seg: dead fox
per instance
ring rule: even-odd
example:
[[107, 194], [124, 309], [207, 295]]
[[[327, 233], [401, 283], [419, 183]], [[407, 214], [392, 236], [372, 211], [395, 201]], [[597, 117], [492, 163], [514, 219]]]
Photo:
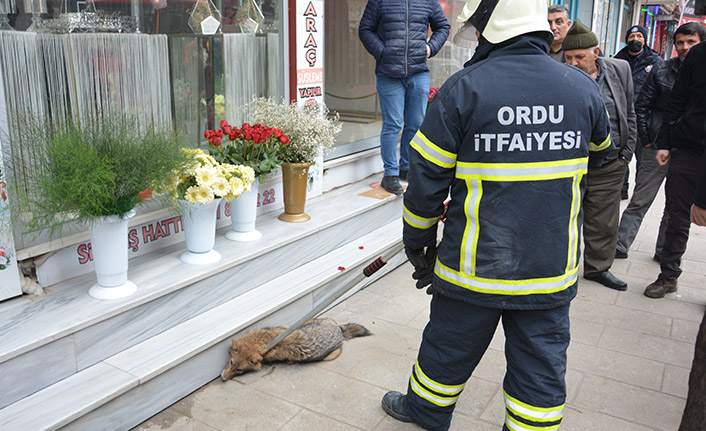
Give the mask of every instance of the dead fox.
[[280, 361], [286, 361], [291, 364], [297, 362], [307, 362], [332, 360], [340, 356], [343, 341], [356, 337], [372, 335], [367, 329], [359, 324], [351, 323], [339, 326], [333, 319], [313, 319], [294, 331], [262, 356], [262, 352], [268, 343], [285, 330], [288, 326], [281, 326], [273, 328], [264, 328], [251, 331], [243, 335], [240, 340], [232, 339], [232, 345], [229, 352], [230, 356], [229, 360], [221, 375], [221, 380], [226, 381], [235, 376], [251, 370], [259, 371], [265, 363]]

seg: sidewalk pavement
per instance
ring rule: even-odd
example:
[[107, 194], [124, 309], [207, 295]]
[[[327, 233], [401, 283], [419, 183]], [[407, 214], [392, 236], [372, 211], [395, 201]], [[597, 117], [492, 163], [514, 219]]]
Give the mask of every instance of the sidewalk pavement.
[[[571, 342], [568, 352], [567, 388], [568, 396], [562, 429], [572, 431], [676, 431], [684, 407], [695, 340], [706, 302], [706, 228], [692, 227], [688, 251], [684, 258], [678, 292], [660, 300], [646, 298], [641, 292], [659, 275], [659, 265], [651, 259], [664, 200], [660, 193], [647, 217], [627, 260], [615, 260], [612, 272], [630, 284], [627, 292], [618, 292], [581, 278], [577, 297], [571, 305]], [[412, 267], [407, 263], [325, 314], [341, 323], [356, 322], [365, 325], [374, 335], [346, 341], [341, 356], [334, 361], [291, 365], [281, 363], [265, 366], [262, 371], [238, 376], [225, 383], [217, 379], [137, 427], [133, 431], [223, 431], [246, 430], [327, 431], [364, 430], [387, 431], [420, 429], [414, 425], [401, 423], [387, 416], [379, 405], [382, 397], [389, 389], [404, 392], [428, 316], [429, 296], [414, 287], [411, 279]], [[501, 429], [504, 419], [502, 384], [505, 367], [502, 330], [500, 326], [494, 339], [458, 401], [450, 430], [497, 431]]]

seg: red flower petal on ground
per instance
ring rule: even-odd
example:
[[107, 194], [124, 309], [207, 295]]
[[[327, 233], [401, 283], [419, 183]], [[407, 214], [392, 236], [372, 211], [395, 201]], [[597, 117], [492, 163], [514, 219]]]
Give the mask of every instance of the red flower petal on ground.
[[362, 250], [363, 248], [364, 250], [364, 246], [359, 246], [358, 248]]
[[344, 271], [345, 269], [345, 267], [341, 266], [339, 266], [338, 269], [340, 271]]

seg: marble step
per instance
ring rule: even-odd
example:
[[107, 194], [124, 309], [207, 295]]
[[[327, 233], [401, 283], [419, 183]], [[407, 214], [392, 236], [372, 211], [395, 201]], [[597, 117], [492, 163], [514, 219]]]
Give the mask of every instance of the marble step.
[[[101, 361], [0, 410], [0, 429], [10, 431], [70, 429], [81, 430], [126, 430], [140, 423], [218, 376], [227, 361], [230, 338], [251, 328], [292, 323], [326, 299], [337, 287], [345, 284], [374, 259], [400, 244], [402, 223], [399, 219], [343, 245], [260, 286]], [[357, 286], [357, 290], [372, 282], [406, 260], [403, 253], [399, 253], [380, 271]]]
[[218, 230], [215, 249], [224, 257], [219, 263], [197, 267], [181, 263], [178, 258], [183, 250], [183, 242], [134, 259], [130, 261], [130, 279], [138, 285], [138, 291], [128, 298], [112, 301], [99, 301], [86, 294], [95, 279], [92, 273], [50, 287], [50, 295], [34, 300], [24, 297], [0, 303], [0, 388], [0, 408], [97, 364], [105, 359], [261, 286], [346, 244], [392, 221], [401, 219], [401, 199], [378, 193], [370, 187], [368, 179], [326, 193], [307, 202], [307, 211], [313, 219], [306, 223], [295, 224], [278, 221], [276, 213], [266, 214], [258, 219], [257, 227], [264, 235], [258, 242], [236, 243], [223, 238], [226, 230]]

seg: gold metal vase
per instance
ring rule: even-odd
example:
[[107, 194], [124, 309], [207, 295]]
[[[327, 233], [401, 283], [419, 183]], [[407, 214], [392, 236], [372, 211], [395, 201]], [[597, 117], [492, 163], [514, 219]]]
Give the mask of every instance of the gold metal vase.
[[311, 217], [304, 212], [305, 208], [306, 200], [309, 167], [313, 165], [312, 161], [305, 163], [282, 163], [282, 167], [284, 203], [284, 212], [277, 217], [281, 220], [287, 222], [299, 223], [308, 221]]

